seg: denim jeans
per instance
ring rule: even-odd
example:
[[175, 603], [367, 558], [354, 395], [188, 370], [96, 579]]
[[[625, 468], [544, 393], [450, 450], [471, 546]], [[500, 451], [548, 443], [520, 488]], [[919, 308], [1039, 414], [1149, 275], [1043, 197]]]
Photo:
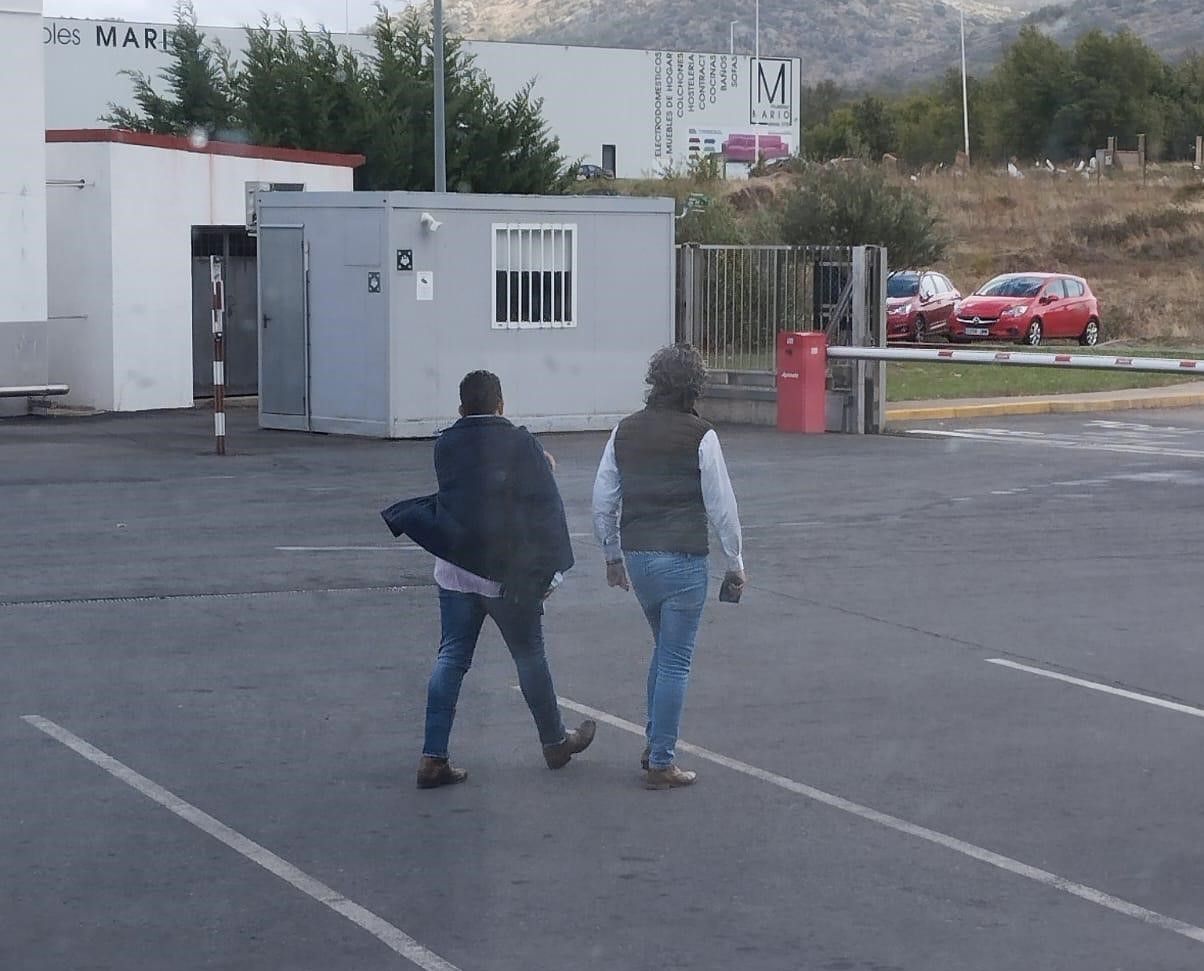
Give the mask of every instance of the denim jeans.
[[651, 627], [655, 643], [648, 676], [646, 734], [650, 749], [649, 764], [655, 768], [664, 768], [673, 762], [697, 634], [706, 600], [708, 585], [707, 559], [703, 556], [654, 552], [625, 553], [627, 569], [632, 586]]
[[542, 745], [553, 745], [563, 741], [566, 735], [545, 653], [542, 629], [543, 604], [517, 605], [494, 598], [439, 589], [442, 635], [437, 661], [429, 682], [423, 755], [445, 759], [462, 680], [470, 667], [484, 620], [490, 616], [498, 627], [515, 663], [523, 695], [534, 718]]

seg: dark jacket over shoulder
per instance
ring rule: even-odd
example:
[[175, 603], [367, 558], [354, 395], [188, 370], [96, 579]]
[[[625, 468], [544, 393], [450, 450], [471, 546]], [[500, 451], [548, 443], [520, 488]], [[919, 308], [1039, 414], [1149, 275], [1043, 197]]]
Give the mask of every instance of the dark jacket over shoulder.
[[442, 434], [435, 444], [434, 457], [438, 494], [400, 502], [381, 513], [395, 536], [405, 535], [436, 556], [477, 575], [501, 583], [508, 599], [539, 600], [549, 588], [555, 573], [565, 573], [574, 563], [562, 499], [542, 446], [526, 429], [518, 428], [500, 416], [463, 418]]

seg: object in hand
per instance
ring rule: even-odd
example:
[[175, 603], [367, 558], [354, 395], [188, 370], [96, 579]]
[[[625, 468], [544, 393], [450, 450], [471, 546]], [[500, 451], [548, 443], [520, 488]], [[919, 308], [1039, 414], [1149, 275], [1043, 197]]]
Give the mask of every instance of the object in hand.
[[719, 592], [719, 601], [727, 603], [739, 603], [744, 587], [744, 583], [737, 578], [729, 575], [724, 579]]

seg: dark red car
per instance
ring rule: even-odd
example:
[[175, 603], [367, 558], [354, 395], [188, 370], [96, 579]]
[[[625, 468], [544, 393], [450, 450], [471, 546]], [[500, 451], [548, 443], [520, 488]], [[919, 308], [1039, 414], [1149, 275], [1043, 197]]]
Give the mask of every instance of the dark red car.
[[922, 341], [933, 335], [947, 333], [956, 302], [961, 299], [961, 294], [945, 275], [931, 270], [902, 270], [890, 273], [887, 282], [887, 339]]
[[1001, 340], [1037, 346], [1047, 339], [1076, 339], [1084, 346], [1095, 346], [1100, 340], [1100, 309], [1098, 301], [1083, 278], [1068, 275], [1041, 273], [1021, 273], [997, 276], [959, 304], [949, 331], [950, 341]]

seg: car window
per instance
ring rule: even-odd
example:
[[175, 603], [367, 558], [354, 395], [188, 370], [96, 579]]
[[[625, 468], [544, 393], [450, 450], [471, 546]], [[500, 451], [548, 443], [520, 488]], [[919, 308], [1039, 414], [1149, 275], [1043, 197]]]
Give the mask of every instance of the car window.
[[1049, 284], [1045, 292], [1060, 299], [1067, 297], [1066, 281], [1062, 280], [1055, 280]]
[[1041, 277], [1003, 276], [991, 280], [978, 291], [978, 295], [1012, 298], [1034, 297], [1040, 292], [1046, 283], [1046, 279]]
[[1063, 282], [1069, 297], [1082, 297], [1085, 293], [1085, 288], [1083, 284], [1076, 280], [1067, 279]]
[[915, 296], [919, 290], [919, 278], [917, 274], [911, 273], [891, 273], [888, 279], [887, 286], [887, 298], [902, 298]]
[[920, 287], [920, 292], [921, 296], [932, 296], [938, 291], [934, 283], [933, 275], [929, 274], [923, 277]]
[[956, 291], [956, 287], [952, 283], [949, 278], [943, 275], [938, 275], [938, 279], [942, 285], [942, 292], [949, 293]]

